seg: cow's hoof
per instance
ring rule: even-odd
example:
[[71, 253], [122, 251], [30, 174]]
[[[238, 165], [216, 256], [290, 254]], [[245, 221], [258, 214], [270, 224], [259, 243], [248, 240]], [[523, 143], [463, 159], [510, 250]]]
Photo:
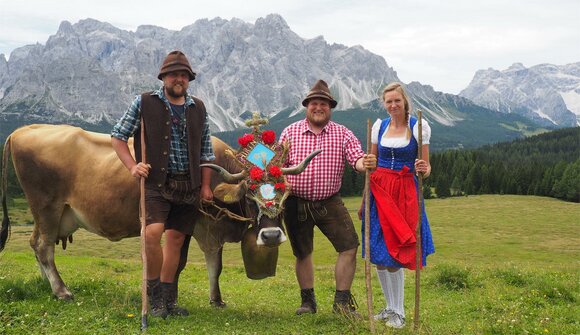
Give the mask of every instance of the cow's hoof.
[[55, 294], [55, 297], [59, 300], [67, 301], [71, 301], [74, 300], [74, 295], [71, 293], [67, 291], [63, 292], [60, 292]]
[[67, 295], [57, 296], [58, 301], [59, 300], [68, 301], [72, 301], [74, 300], [74, 296], [71, 294], [65, 294]]
[[219, 308], [224, 308], [226, 307], [226, 303], [224, 301], [220, 300], [210, 300], [210, 304], [212, 307]]

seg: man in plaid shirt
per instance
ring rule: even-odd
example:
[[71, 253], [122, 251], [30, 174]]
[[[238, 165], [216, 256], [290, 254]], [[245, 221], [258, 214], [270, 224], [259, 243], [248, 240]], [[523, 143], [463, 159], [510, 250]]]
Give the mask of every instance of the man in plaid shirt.
[[339, 194], [346, 161], [359, 172], [376, 168], [376, 156], [364, 153], [358, 140], [350, 130], [343, 126], [331, 121], [331, 109], [337, 105], [325, 81], [319, 79], [302, 102], [306, 109], [306, 119], [296, 122], [284, 129], [280, 137], [280, 142], [288, 141], [290, 145], [286, 166], [297, 165], [314, 150], [321, 149], [321, 153], [311, 161], [307, 168], [300, 175], [287, 175], [287, 179], [291, 186], [292, 194], [285, 202], [285, 223], [296, 261], [296, 275], [301, 291], [301, 306], [296, 310], [296, 314], [316, 313], [317, 308], [314, 290], [314, 272], [312, 256], [314, 226], [317, 226], [333, 245], [338, 254], [335, 270], [336, 288], [333, 310], [338, 313], [349, 316], [358, 316], [354, 299], [350, 291], [356, 268], [356, 257], [359, 240], [351, 218]]
[[[211, 170], [199, 165], [215, 159], [212, 146], [206, 110], [202, 101], [186, 93], [190, 82], [196, 77], [184, 53], [176, 50], [169, 53], [161, 66], [158, 77], [164, 83], [160, 89], [137, 96], [113, 129], [112, 134], [112, 145], [120, 159], [134, 178], [145, 178], [146, 233], [147, 277], [147, 290], [152, 316], [165, 318], [169, 315], [184, 316], [189, 314], [187, 310], [177, 305], [177, 279], [184, 266], [188, 248], [192, 233], [200, 199], [211, 200], [213, 195], [210, 185]], [[134, 135], [135, 158], [131, 155], [127, 141]], [[141, 149], [146, 149], [146, 163], [142, 161]], [[141, 148], [141, 135], [145, 137], [146, 148]], [[165, 242], [162, 248], [160, 242], [165, 233]]]

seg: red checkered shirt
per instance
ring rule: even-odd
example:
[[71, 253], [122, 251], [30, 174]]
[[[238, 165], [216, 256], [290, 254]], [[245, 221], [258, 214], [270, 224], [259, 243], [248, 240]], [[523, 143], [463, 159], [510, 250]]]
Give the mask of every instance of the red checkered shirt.
[[285, 166], [294, 166], [301, 163], [309, 154], [318, 149], [323, 150], [310, 163], [306, 169], [299, 175], [288, 175], [287, 180], [292, 186], [292, 194], [311, 201], [326, 199], [339, 192], [346, 161], [354, 167], [356, 163], [364, 154], [359, 141], [349, 129], [331, 121], [325, 126], [320, 134], [315, 134], [309, 129], [307, 119], [292, 124], [282, 131], [279, 142], [289, 141], [290, 147]]

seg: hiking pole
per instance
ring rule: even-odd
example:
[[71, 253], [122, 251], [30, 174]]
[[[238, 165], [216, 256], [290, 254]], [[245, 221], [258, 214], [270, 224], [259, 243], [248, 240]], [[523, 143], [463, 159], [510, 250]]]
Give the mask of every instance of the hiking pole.
[[[415, 299], [414, 322], [414, 330], [418, 331], [420, 324], [420, 314], [419, 310], [420, 304], [420, 272], [422, 260], [421, 238], [422, 228], [423, 188], [423, 173], [417, 173], [418, 185], [418, 192], [417, 196], [418, 202], [418, 221], [416, 229], [416, 258], [415, 281]], [[422, 158], [422, 112], [419, 108], [417, 111], [418, 119], [418, 152], [417, 156], [420, 161]]]
[[[370, 254], [370, 172], [367, 168], [365, 172], [365, 191], [364, 196], [365, 206], [364, 210], [365, 216], [364, 228], [365, 262], [365, 279], [367, 295], [367, 303], [370, 327], [371, 331], [374, 335], [375, 331], [373, 314], [372, 297], [371, 275]], [[367, 154], [371, 154], [371, 128], [370, 119], [367, 119]]]
[[[141, 247], [142, 269], [141, 300], [142, 298], [141, 321], [141, 330], [144, 331], [148, 328], [147, 315], [148, 308], [147, 285], [147, 265], [146, 242], [146, 217], [145, 194], [145, 177], [140, 177], [140, 193], [139, 216], [141, 227], [140, 236], [141, 234]], [[141, 148], [141, 160], [146, 165], [145, 131], [145, 127], [143, 118], [141, 118], [141, 134], [140, 138]]]

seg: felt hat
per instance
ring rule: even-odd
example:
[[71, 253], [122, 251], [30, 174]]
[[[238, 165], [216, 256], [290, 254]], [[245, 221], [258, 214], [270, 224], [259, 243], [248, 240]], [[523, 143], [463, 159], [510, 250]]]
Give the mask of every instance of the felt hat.
[[161, 67], [158, 75], [158, 79], [162, 80], [162, 77], [168, 73], [176, 71], [186, 71], [189, 76], [189, 82], [195, 79], [196, 75], [193, 71], [187, 58], [183, 52], [176, 50], [170, 52], [166, 57]]
[[306, 98], [302, 102], [303, 107], [307, 107], [310, 99], [317, 98], [325, 99], [329, 101], [331, 108], [335, 108], [337, 104], [337, 101], [335, 101], [331, 94], [327, 84], [324, 80], [318, 80], [307, 94]]

